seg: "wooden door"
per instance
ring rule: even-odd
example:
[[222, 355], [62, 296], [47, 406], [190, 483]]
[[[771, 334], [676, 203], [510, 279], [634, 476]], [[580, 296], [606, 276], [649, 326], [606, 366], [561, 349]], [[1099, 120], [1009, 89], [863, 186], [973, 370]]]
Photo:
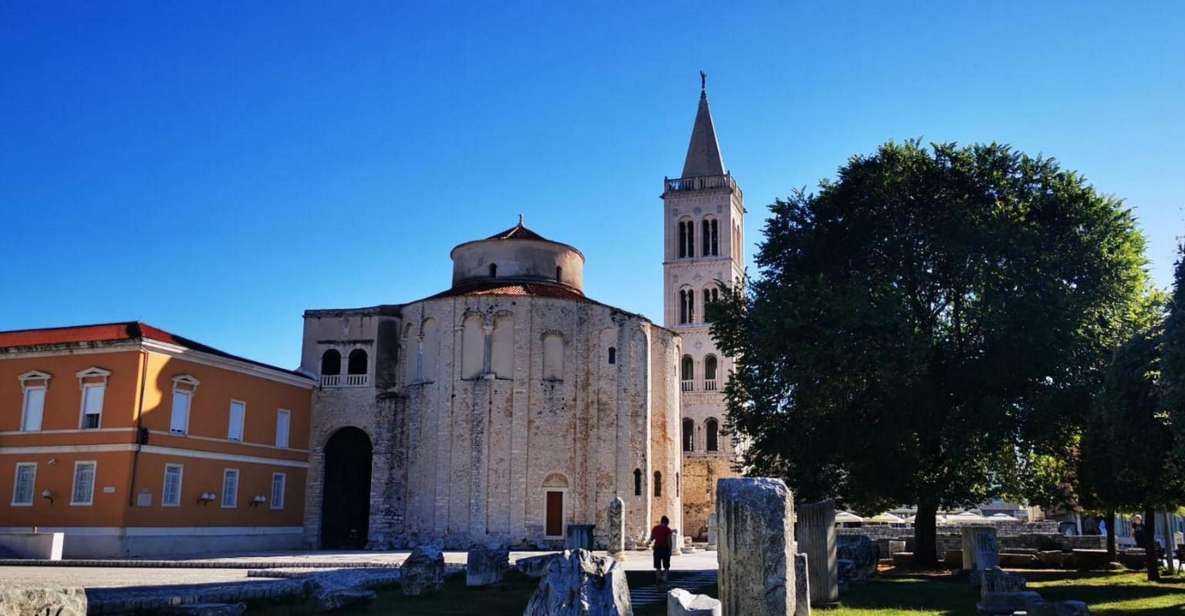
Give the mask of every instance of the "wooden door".
[[563, 492], [557, 491], [548, 491], [546, 494], [546, 536], [563, 536]]

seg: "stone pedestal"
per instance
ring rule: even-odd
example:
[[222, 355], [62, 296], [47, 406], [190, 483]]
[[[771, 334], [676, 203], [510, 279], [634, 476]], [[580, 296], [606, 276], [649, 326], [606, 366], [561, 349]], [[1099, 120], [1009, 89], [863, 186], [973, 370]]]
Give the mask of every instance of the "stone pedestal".
[[723, 616], [792, 616], [795, 612], [795, 586], [794, 557], [797, 552], [793, 530], [794, 512], [791, 492], [781, 480], [765, 478], [728, 478], [719, 480], [717, 490], [719, 589]]
[[[970, 579], [973, 586], [978, 586], [980, 581], [980, 571], [987, 567], [998, 566], [998, 549], [996, 545], [996, 528], [988, 526], [965, 526], [961, 530], [962, 561], [961, 566], [963, 570], [970, 572]], [[977, 553], [982, 547], [985, 551], [985, 555], [991, 562], [983, 563], [979, 562]]]
[[811, 610], [810, 585], [810, 579], [808, 571], [808, 555], [800, 552], [795, 557], [795, 573], [796, 595], [795, 616], [810, 616]]
[[565, 550], [572, 550], [582, 549], [591, 551], [594, 547], [593, 538], [593, 533], [594, 525], [580, 524], [570, 524], [566, 528]]
[[624, 556], [625, 550], [624, 501], [619, 497], [615, 497], [609, 502], [607, 519], [608, 527], [608, 553], [616, 558], [620, 561]]
[[835, 605], [839, 598], [835, 519], [835, 510], [833, 501], [826, 500], [815, 503], [800, 505], [797, 511], [796, 538], [799, 550], [807, 555], [811, 604], [815, 607], [826, 607]]

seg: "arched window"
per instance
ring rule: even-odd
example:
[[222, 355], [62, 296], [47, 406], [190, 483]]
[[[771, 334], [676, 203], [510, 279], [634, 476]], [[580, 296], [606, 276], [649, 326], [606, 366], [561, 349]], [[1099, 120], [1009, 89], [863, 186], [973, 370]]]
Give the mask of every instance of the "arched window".
[[616, 364], [616, 348], [611, 346], [608, 349], [608, 364]]
[[555, 278], [556, 282], [561, 282], [562, 280], [562, 269], [559, 265], [555, 269]]
[[713, 302], [719, 301], [719, 291], [718, 287], [714, 286], [703, 289], [702, 298], [703, 296], [704, 319], [707, 323], [708, 307]]
[[683, 220], [678, 222], [678, 256], [681, 258], [695, 257], [694, 245], [695, 227], [693, 220]]
[[562, 336], [558, 333], [553, 332], [544, 335], [543, 340], [543, 376], [544, 380], [563, 380], [563, 364], [564, 342]]
[[712, 218], [702, 220], [702, 250], [703, 256], [718, 256], [718, 221]]
[[658, 471], [654, 471], [654, 497], [661, 497], [662, 493], [662, 474]]
[[347, 373], [351, 375], [363, 375], [367, 374], [368, 368], [368, 361], [367, 352], [362, 349], [355, 349], [348, 355]]
[[495, 263], [491, 263], [488, 267], [489, 277], [493, 278], [497, 278], [497, 266]]
[[704, 375], [704, 388], [709, 391], [713, 391], [717, 389], [717, 374], [718, 363], [717, 359], [714, 355], [710, 355], [705, 358]]
[[633, 473], [634, 477], [634, 492], [635, 496], [642, 496], [642, 471], [636, 468]]
[[719, 427], [718, 422], [715, 418], [710, 418], [705, 421], [706, 441], [706, 451], [713, 452], [719, 451]]
[[462, 350], [461, 365], [462, 379], [475, 379], [480, 377], [484, 370], [485, 348], [485, 337], [483, 329], [483, 317], [479, 314], [470, 313], [464, 319], [462, 325]]
[[688, 418], [684, 418], [682, 421], [682, 430], [683, 452], [692, 452], [694, 449], [694, 423], [692, 419]]
[[690, 355], [684, 355], [681, 360], [680, 371], [683, 391], [690, 391], [693, 389], [694, 377], [694, 361]]
[[491, 339], [491, 371], [495, 374], [496, 378], [509, 379], [513, 378], [514, 362], [514, 331], [513, 314], [509, 312], [499, 312], [494, 319], [494, 327]]
[[695, 294], [693, 289], [685, 288], [679, 291], [679, 321], [682, 325], [694, 322], [694, 308]]
[[680, 496], [680, 473], [676, 472], [676, 482], [675, 486], [676, 492], [676, 497]]
[[341, 355], [336, 349], [329, 349], [324, 352], [321, 359], [321, 375], [339, 375], [341, 371]]

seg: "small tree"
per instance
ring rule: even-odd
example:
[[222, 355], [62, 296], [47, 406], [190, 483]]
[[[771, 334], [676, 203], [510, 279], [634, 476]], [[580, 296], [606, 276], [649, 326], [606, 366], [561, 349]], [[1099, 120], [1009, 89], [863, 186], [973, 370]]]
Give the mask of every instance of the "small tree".
[[822, 182], [818, 195], [801, 192], [773, 204], [756, 259], [761, 274], [747, 290], [736, 289], [712, 309], [713, 334], [722, 350], [737, 359], [737, 369], [726, 387], [730, 427], [750, 443], [743, 461], [757, 472], [783, 475], [805, 500], [836, 496], [864, 512], [906, 503], [916, 503], [915, 556], [921, 564], [936, 564], [935, 527], [937, 508], [974, 505], [1029, 474], [1024, 461], [1055, 459], [1069, 449], [1108, 345], [1105, 339], [1137, 300], [1145, 282], [1143, 240], [1119, 200], [1099, 195], [1077, 175], [1060, 169], [1053, 160], [1029, 157], [999, 145], [925, 147], [914, 142], [883, 145], [874, 155], [852, 157], [835, 182]]

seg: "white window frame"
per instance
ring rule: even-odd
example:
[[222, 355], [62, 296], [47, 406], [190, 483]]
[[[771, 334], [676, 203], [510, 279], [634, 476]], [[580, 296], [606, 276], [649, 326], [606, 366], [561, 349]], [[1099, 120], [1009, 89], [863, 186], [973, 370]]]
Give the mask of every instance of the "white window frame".
[[[275, 448], [286, 449], [290, 447], [291, 433], [291, 412], [289, 409], [277, 409], [276, 422]], [[285, 418], [283, 423], [284, 427], [284, 438], [281, 443], [280, 435], [281, 417]]]
[[[283, 510], [286, 503], [286, 489], [287, 485], [286, 478], [286, 473], [277, 472], [272, 474], [272, 482], [270, 486], [271, 493], [269, 496], [271, 510]], [[280, 498], [278, 504], [276, 499], [275, 482], [277, 477], [281, 478], [281, 483]]]
[[[168, 463], [164, 467], [161, 496], [161, 507], [170, 508], [180, 507], [183, 499], [182, 494], [183, 486], [184, 464]], [[178, 472], [177, 491], [176, 490], [177, 498], [175, 503], [171, 503], [166, 501], [168, 485], [168, 479], [169, 469], [176, 468]]]
[[[12, 499], [10, 503], [12, 507], [32, 507], [36, 496], [36, 485], [37, 463], [33, 462], [16, 462], [15, 467], [13, 493]], [[21, 468], [31, 467], [33, 475], [30, 484], [30, 489], [28, 502], [21, 502], [17, 500], [19, 484], [19, 480]]]
[[[79, 426], [79, 430], [97, 430], [102, 428], [102, 420], [103, 408], [105, 401], [105, 392], [107, 384], [105, 383], [82, 383], [81, 388], [80, 413]], [[99, 410], [96, 423], [94, 427], [86, 427], [86, 411], [87, 389], [101, 388], [102, 392], [99, 403]]]
[[[22, 385], [23, 393], [20, 431], [25, 432], [37, 432], [42, 430], [45, 412], [45, 405], [48, 387], [46, 383], [38, 385]], [[41, 392], [41, 407], [39, 412], [40, 416], [35, 428], [31, 428], [27, 427], [29, 407], [29, 392], [35, 390]]]
[[[245, 442], [245, 429], [247, 406], [245, 401], [232, 399], [228, 408], [228, 425], [227, 440], [237, 442]], [[235, 425], [234, 408], [236, 404], [241, 405], [242, 409], [241, 421], [239, 425], [239, 433], [238, 438], [234, 438], [234, 429]]]
[[[200, 381], [191, 375], [183, 374], [173, 378], [173, 387], [172, 392], [173, 396], [170, 401], [170, 416], [169, 433], [176, 435], [188, 435], [189, 426], [193, 411], [193, 403], [196, 393]], [[187, 395], [188, 399], [188, 406], [185, 419], [183, 431], [176, 431], [173, 427], [173, 416], [175, 412], [175, 401], [177, 393], [183, 393]]]
[[[21, 374], [18, 377], [23, 393], [20, 429], [24, 431], [26, 421], [27, 403], [27, 391], [30, 389], [43, 389], [41, 416], [41, 422], [36, 430], [27, 430], [30, 432], [39, 431], [43, 428], [44, 420], [45, 407], [48, 395], [48, 386], [52, 375], [48, 373], [36, 370]], [[29, 384], [30, 381], [41, 381], [37, 384]]]
[[[238, 509], [238, 495], [241, 479], [240, 469], [226, 468], [224, 470], [220, 498], [220, 507], [226, 509]], [[227, 495], [228, 493], [226, 489], [227, 479], [232, 473], [235, 477], [235, 482], [233, 496], [233, 503], [227, 504]]]
[[[72, 479], [71, 492], [70, 497], [71, 499], [70, 506], [92, 506], [94, 502], [95, 488], [97, 484], [97, 461], [93, 460], [79, 460], [74, 462], [74, 469]], [[80, 501], [75, 501], [78, 485], [78, 475], [79, 467], [83, 465], [91, 465], [92, 468], [89, 500], [84, 502]]]

